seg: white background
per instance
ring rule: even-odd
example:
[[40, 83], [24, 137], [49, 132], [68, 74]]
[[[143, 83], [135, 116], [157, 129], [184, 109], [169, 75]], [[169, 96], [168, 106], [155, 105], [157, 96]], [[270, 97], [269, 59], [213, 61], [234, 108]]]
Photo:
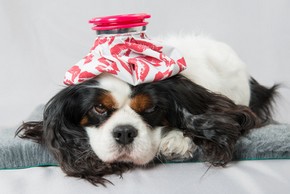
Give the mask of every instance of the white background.
[[277, 109], [275, 117], [278, 121], [290, 123], [290, 88], [290, 33], [290, 0], [277, 0], [273, 1], [263, 0], [241, 0], [237, 1], [227, 0], [161, 0], [157, 1], [143, 0], [124, 0], [120, 1], [114, 0], [85, 0], [81, 1], [63, 0], [46, 1], [36, 0], [0, 0], [0, 100], [0, 126], [15, 126], [22, 122], [37, 105], [45, 103], [57, 92], [63, 87], [62, 81], [65, 71], [85, 55], [86, 55], [93, 42], [95, 35], [87, 21], [96, 16], [113, 15], [117, 14], [146, 12], [152, 15], [149, 21], [147, 33], [150, 37], [181, 33], [189, 33], [193, 32], [209, 34], [216, 39], [226, 42], [234, 48], [242, 59], [248, 64], [250, 74], [263, 84], [270, 86], [275, 83], [283, 83], [285, 87], [280, 90], [281, 98], [277, 100]]

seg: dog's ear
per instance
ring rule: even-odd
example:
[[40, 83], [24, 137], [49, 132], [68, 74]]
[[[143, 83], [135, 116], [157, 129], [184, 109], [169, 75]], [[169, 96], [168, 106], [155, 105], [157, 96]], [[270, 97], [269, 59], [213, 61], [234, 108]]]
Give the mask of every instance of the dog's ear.
[[79, 123], [82, 117], [90, 106], [96, 94], [94, 92], [92, 85], [96, 85], [95, 80], [91, 80], [83, 84], [69, 86], [63, 89], [58, 93], [46, 104], [43, 115], [43, 121], [33, 122], [35, 121], [23, 123], [16, 132], [19, 137], [24, 138], [31, 139], [48, 147], [48, 148], [56, 158], [58, 162], [66, 161], [66, 163], [74, 159], [75, 155], [72, 151], [79, 150], [84, 150], [89, 147], [87, 139], [86, 133]]
[[[171, 125], [184, 131], [184, 135], [191, 137], [195, 144], [199, 146], [203, 152], [204, 160], [216, 165], [224, 165], [232, 159], [233, 152], [236, 142], [241, 135], [253, 128], [260, 126], [260, 120], [248, 107], [237, 105], [231, 100], [225, 96], [214, 93], [194, 83], [182, 76], [175, 76], [172, 80], [171, 85], [169, 89], [171, 101], [173, 101], [171, 112], [169, 115], [175, 112], [175, 122], [171, 122]], [[167, 81], [169, 84], [170, 80]], [[172, 120], [172, 118], [167, 120]]]
[[32, 121], [28, 122], [24, 122], [16, 131], [15, 136], [17, 136], [24, 139], [30, 139], [38, 143], [43, 144], [43, 121]]
[[[73, 85], [63, 89], [50, 100], [47, 104], [44, 111], [43, 120], [43, 127], [44, 129], [43, 136], [45, 140], [45, 143], [48, 147], [58, 159], [58, 161], [69, 160], [68, 157], [74, 156], [70, 152], [76, 148], [75, 146], [83, 146], [86, 138], [86, 134], [83, 128], [79, 124], [82, 117], [86, 112], [85, 107], [89, 107], [89, 103], [85, 100], [90, 98], [89, 91], [85, 85]], [[88, 94], [88, 98], [86, 98], [82, 95]]]
[[34, 140], [45, 145], [51, 153], [52, 153], [62, 169], [67, 175], [85, 179], [95, 185], [100, 184], [104, 185], [104, 184], [109, 181], [102, 177], [108, 174], [120, 174], [129, 169], [133, 165], [124, 163], [108, 164], [103, 163], [95, 154], [91, 149], [86, 131], [80, 124], [82, 118], [94, 105], [96, 99], [103, 91], [100, 89], [96, 89], [97, 81], [92, 79], [78, 85], [74, 85], [66, 87], [53, 97], [46, 105], [43, 116], [43, 121], [39, 122], [29, 122], [22, 125], [17, 132], [20, 137]]
[[104, 185], [107, 180], [103, 178], [103, 175], [121, 172], [122, 168], [118, 169], [118, 166], [114, 167], [103, 163], [95, 154], [91, 149], [86, 131], [80, 124], [82, 117], [94, 106], [94, 102], [103, 90], [95, 88], [98, 83], [96, 80], [90, 80], [78, 85], [69, 86], [61, 91], [56, 95], [47, 103], [44, 113], [44, 118], [43, 125], [44, 129], [43, 136], [45, 140], [45, 143], [48, 148], [53, 154], [59, 163], [61, 168], [67, 175], [86, 179], [94, 185], [100, 184]]

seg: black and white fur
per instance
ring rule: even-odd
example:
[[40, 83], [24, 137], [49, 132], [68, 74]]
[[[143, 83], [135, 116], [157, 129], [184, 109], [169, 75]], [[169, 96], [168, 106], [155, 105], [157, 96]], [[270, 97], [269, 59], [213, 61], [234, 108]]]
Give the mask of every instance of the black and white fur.
[[119, 174], [135, 166], [145, 166], [158, 157], [168, 160], [175, 159], [186, 159], [191, 158], [198, 146], [202, 150], [204, 160], [216, 166], [224, 166], [231, 160], [235, 144], [239, 137], [253, 128], [257, 128], [270, 119], [270, 113], [271, 103], [276, 92], [276, 85], [271, 88], [262, 86], [247, 74], [245, 65], [231, 48], [225, 44], [200, 36], [188, 36], [168, 39], [166, 43], [177, 47], [183, 54], [189, 68], [180, 74], [162, 81], [135, 86], [131, 86], [109, 74], [104, 74], [80, 84], [66, 87], [57, 94], [47, 103], [42, 121], [24, 123], [16, 133], [22, 137], [31, 139], [46, 146], [55, 157], [63, 171], [70, 176], [83, 178], [94, 184], [104, 184], [105, 180], [103, 176], [109, 174]]

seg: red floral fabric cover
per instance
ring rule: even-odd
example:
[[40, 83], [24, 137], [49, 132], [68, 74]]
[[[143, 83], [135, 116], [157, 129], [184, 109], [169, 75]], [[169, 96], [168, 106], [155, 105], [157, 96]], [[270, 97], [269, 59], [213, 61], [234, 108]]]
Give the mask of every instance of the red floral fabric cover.
[[105, 36], [98, 36], [95, 41], [93, 46], [88, 54], [76, 64], [73, 66], [66, 72], [64, 82], [67, 85], [77, 84], [89, 79], [95, 78], [97, 76], [102, 73], [109, 73], [126, 82], [132, 85], [136, 85], [165, 79], [179, 73], [186, 68], [186, 62], [180, 53], [173, 47], [167, 45], [163, 45], [158, 42], [150, 40], [145, 33], [138, 33], [134, 34], [128, 34]]

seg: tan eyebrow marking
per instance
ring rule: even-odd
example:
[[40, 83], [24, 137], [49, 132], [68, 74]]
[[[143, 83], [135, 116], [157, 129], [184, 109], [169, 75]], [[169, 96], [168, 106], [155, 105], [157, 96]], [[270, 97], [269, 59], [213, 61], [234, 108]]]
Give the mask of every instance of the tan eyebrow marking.
[[108, 109], [115, 109], [119, 106], [118, 105], [116, 101], [112, 95], [108, 92], [106, 92], [102, 94], [99, 98], [99, 103], [103, 105]]
[[148, 109], [152, 107], [153, 104], [151, 99], [148, 95], [144, 94], [139, 94], [135, 96], [131, 99], [130, 106], [132, 109], [139, 113], [143, 112]]
[[80, 125], [83, 126], [87, 125], [88, 123], [88, 117], [86, 116], [84, 116], [80, 122]]

